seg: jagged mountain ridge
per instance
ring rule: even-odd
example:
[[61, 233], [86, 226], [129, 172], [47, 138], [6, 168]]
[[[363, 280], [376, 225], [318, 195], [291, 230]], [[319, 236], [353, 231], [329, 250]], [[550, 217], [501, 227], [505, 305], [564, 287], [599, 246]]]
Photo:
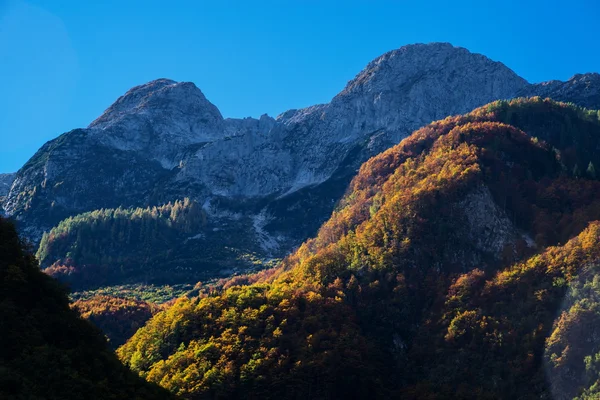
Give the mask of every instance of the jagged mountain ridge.
[[[71, 131], [44, 145], [17, 174], [14, 184], [4, 203], [5, 212], [17, 219], [25, 235], [34, 241], [64, 218], [94, 209], [156, 205], [188, 197], [202, 204], [208, 215], [208, 223], [198, 247], [211, 245], [212, 232], [219, 232], [221, 246], [239, 247], [262, 256], [280, 256], [311, 235], [330, 214], [360, 164], [368, 158], [397, 143], [415, 129], [437, 119], [465, 112], [494, 100], [511, 98], [521, 93], [532, 95], [538, 92], [551, 97], [556, 89], [564, 99], [578, 103], [577, 91], [568, 89], [582, 80], [531, 86], [503, 64], [446, 43], [411, 45], [386, 53], [369, 64], [330, 103], [286, 112], [274, 119], [265, 115], [258, 119], [225, 119], [194, 84], [161, 79], [131, 89], [87, 128]], [[593, 102], [594, 96], [586, 96], [586, 104]]]
[[565, 82], [554, 80], [532, 85], [527, 87], [518, 93], [518, 96], [522, 96], [527, 97], [531, 96], [550, 97], [558, 101], [573, 102], [582, 107], [591, 108], [597, 108], [600, 103], [600, 74], [596, 73], [589, 73], [585, 74], [576, 74]]

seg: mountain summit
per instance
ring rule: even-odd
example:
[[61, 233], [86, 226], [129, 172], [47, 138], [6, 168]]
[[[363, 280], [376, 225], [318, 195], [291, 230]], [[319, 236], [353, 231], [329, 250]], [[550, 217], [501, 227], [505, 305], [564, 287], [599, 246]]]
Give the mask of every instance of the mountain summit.
[[386, 131], [392, 141], [397, 142], [413, 130], [436, 119], [468, 111], [493, 99], [510, 98], [529, 84], [503, 64], [448, 43], [408, 45], [384, 54], [371, 62], [327, 105], [305, 109], [290, 116], [291, 122], [300, 122], [302, 117], [316, 116], [335, 121], [341, 137], [347, 139], [347, 135], [359, 136], [380, 130]]
[[190, 131], [194, 130], [194, 122], [198, 125], [221, 123], [223, 118], [217, 108], [209, 102], [200, 90], [192, 82], [177, 82], [166, 79], [159, 79], [131, 89], [106, 110], [101, 116], [90, 124], [88, 128], [97, 128], [104, 129], [123, 122], [125, 118], [131, 118], [135, 116], [141, 119], [156, 118], [161, 116], [173, 119], [186, 119], [190, 126]]
[[189, 145], [214, 141], [223, 138], [225, 122], [217, 107], [208, 101], [201, 91], [191, 82], [177, 82], [165, 79], [160, 79], [133, 88], [122, 96], [88, 127], [89, 132], [98, 137], [99, 143], [124, 151], [144, 151], [148, 157], [159, 161], [164, 168], [173, 168], [177, 163], [180, 150]]

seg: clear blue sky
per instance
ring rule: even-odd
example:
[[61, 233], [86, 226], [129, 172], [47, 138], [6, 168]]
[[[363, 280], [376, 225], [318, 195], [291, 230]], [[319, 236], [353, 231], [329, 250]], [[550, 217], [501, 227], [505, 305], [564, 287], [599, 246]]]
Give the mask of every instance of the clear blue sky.
[[600, 2], [596, 0], [546, 1], [531, 0], [475, 1], [394, 1], [366, 0], [231, 1], [75, 0], [0, 0], [0, 75], [2, 82], [0, 101], [0, 172], [16, 171], [44, 142], [70, 129], [86, 126], [119, 96], [132, 86], [161, 77], [194, 82], [226, 117], [258, 116], [267, 113], [274, 116], [283, 111], [328, 101], [373, 58], [389, 50], [414, 42], [446, 41], [486, 55], [505, 64], [531, 82], [553, 79], [566, 79], [578, 72], [600, 71]]

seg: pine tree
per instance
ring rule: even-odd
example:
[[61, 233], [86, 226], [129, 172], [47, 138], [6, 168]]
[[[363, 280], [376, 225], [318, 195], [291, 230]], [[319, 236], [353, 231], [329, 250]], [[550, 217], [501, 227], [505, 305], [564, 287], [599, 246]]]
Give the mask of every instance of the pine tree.
[[595, 169], [594, 164], [590, 161], [587, 168], [586, 172], [589, 178], [594, 179], [596, 179], [596, 173]]

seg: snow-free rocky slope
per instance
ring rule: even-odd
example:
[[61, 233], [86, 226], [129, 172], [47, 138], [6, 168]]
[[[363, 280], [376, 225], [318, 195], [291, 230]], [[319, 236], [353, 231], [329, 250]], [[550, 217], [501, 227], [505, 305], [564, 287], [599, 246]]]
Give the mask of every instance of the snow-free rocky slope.
[[15, 177], [15, 173], [0, 173], [0, 196], [4, 196], [8, 193], [13, 182]]
[[4, 173], [0, 174], [0, 216], [3, 212], [2, 204], [4, 201], [4, 199], [9, 192], [15, 177], [15, 173]]
[[311, 235], [330, 214], [361, 162], [398, 142], [418, 127], [450, 115], [461, 114], [494, 100], [539, 94], [598, 108], [598, 75], [578, 75], [568, 81], [531, 85], [501, 63], [446, 43], [408, 45], [387, 53], [374, 60], [328, 103], [286, 112], [274, 119], [264, 114], [260, 119], [226, 119], [193, 83], [160, 79], [131, 89], [86, 128], [70, 131], [47, 143], [21, 168], [3, 205], [5, 212], [18, 220], [23, 233], [35, 242], [65, 217], [96, 209], [156, 205], [188, 197], [202, 205], [207, 215], [207, 222], [201, 231], [189, 236], [187, 247], [195, 246], [201, 258], [202, 249], [218, 247], [227, 249], [215, 264], [222, 273], [232, 272], [223, 268], [244, 253], [254, 253], [260, 257], [280, 256]]

